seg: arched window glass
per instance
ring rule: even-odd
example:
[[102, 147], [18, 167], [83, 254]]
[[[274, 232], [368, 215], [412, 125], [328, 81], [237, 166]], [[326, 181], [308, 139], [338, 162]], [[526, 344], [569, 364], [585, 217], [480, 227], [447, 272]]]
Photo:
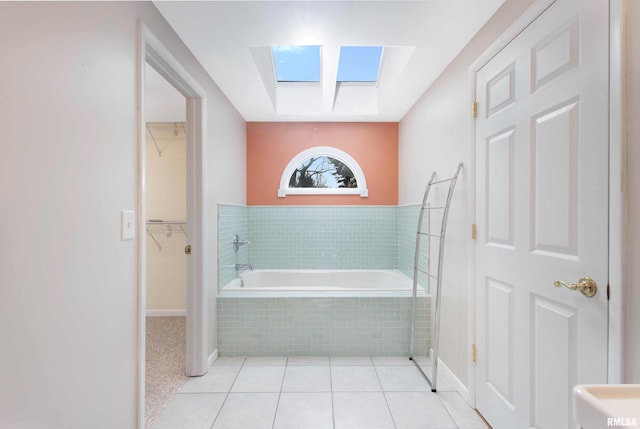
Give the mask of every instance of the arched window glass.
[[282, 175], [278, 196], [283, 197], [290, 194], [359, 194], [363, 197], [367, 196], [366, 182], [360, 167], [354, 159], [344, 152], [332, 147], [315, 147], [300, 153], [289, 162]]
[[322, 155], [308, 158], [300, 163], [296, 167], [289, 180], [289, 188], [357, 188], [357, 181], [352, 170], [347, 165], [338, 159]]

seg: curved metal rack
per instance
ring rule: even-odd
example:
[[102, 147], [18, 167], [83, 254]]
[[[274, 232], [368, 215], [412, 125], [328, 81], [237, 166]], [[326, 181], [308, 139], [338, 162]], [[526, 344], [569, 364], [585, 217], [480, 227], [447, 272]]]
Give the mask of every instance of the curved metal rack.
[[[432, 392], [436, 392], [438, 359], [440, 306], [441, 300], [442, 270], [447, 220], [452, 196], [458, 176], [463, 164], [459, 163], [454, 172], [453, 177], [441, 180], [436, 180], [436, 172], [433, 172], [426, 188], [421, 206], [417, 229], [414, 263], [412, 303], [411, 332], [409, 357], [426, 378], [431, 388]], [[436, 281], [436, 299], [433, 332], [432, 377], [430, 378], [414, 359], [414, 348], [416, 317], [416, 303], [419, 272], [425, 274], [429, 283], [432, 279]], [[437, 275], [431, 274], [430, 251], [430, 245], [427, 254], [427, 267], [425, 271], [419, 267], [421, 242], [423, 238], [439, 240]], [[431, 234], [428, 227], [426, 232], [422, 230], [425, 212], [430, 212], [434, 211], [442, 213], [440, 234]], [[449, 187], [444, 206], [432, 206], [429, 199], [431, 186], [448, 183]]]

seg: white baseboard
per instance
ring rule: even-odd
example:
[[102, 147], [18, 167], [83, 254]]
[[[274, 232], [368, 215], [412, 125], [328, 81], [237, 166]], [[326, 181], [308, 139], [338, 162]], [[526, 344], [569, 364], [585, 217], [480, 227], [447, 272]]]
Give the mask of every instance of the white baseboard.
[[208, 367], [211, 367], [215, 361], [218, 357], [218, 349], [216, 348], [213, 353], [209, 356], [208, 361]]
[[469, 403], [468, 398], [469, 393], [468, 389], [460, 380], [450, 369], [439, 357], [438, 359], [438, 369], [439, 375], [443, 375], [449, 381], [465, 400], [465, 401]]
[[186, 309], [168, 309], [166, 310], [146, 310], [146, 317], [177, 317], [179, 316], [186, 317]]

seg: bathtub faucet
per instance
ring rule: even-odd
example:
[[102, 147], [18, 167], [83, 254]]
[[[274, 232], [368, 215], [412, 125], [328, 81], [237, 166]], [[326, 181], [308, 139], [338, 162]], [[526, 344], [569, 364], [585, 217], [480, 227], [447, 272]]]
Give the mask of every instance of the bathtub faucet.
[[236, 271], [242, 270], [246, 270], [246, 269], [250, 270], [254, 270], [254, 266], [250, 264], [235, 264], [235, 267]]
[[240, 247], [240, 246], [249, 244], [249, 241], [245, 240], [240, 240], [240, 238], [238, 234], [235, 234], [234, 237], [233, 245], [234, 251], [235, 252], [237, 253]]

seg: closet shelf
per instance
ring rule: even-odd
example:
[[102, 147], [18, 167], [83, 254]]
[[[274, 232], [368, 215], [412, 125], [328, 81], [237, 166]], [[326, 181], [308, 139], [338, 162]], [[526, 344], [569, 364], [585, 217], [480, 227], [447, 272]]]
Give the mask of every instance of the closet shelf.
[[[157, 246], [159, 251], [162, 251], [162, 247], [158, 240], [154, 234], [163, 234], [167, 238], [171, 238], [174, 233], [179, 234], [187, 235], [184, 227], [187, 225], [186, 221], [178, 220], [171, 220], [151, 219], [146, 222], [146, 231], [150, 238], [154, 241]], [[153, 230], [149, 227], [157, 226], [161, 226], [165, 226], [165, 230]], [[179, 229], [173, 229], [176, 225]]]
[[162, 220], [150, 219], [145, 223], [148, 225], [186, 225], [186, 221], [184, 220]]

